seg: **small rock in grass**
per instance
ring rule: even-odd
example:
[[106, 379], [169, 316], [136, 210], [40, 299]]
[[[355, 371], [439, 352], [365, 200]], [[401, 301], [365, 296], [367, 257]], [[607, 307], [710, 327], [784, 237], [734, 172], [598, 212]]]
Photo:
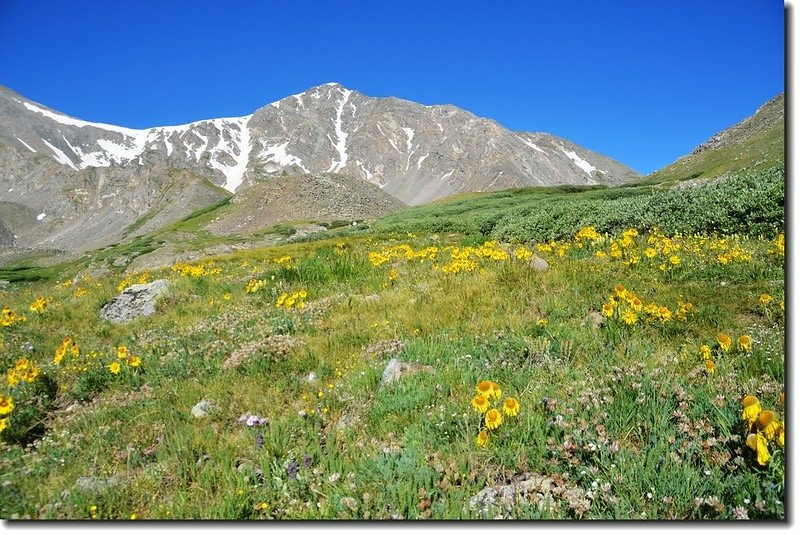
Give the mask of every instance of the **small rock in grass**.
[[75, 488], [78, 490], [89, 493], [97, 493], [118, 486], [122, 483], [122, 479], [118, 476], [113, 476], [106, 478], [87, 476], [79, 477], [75, 484]]
[[529, 267], [535, 271], [545, 271], [549, 269], [549, 265], [547, 261], [535, 255], [532, 255], [528, 262]]
[[432, 366], [403, 362], [393, 357], [389, 362], [382, 375], [381, 384], [387, 384], [399, 379], [406, 375], [421, 372], [427, 372], [431, 373], [435, 371]]
[[219, 407], [211, 402], [204, 399], [199, 402], [191, 409], [191, 415], [198, 419], [204, 418], [208, 416], [212, 413], [219, 409]]
[[115, 323], [123, 323], [139, 317], [152, 315], [155, 311], [155, 305], [158, 297], [167, 292], [168, 284], [166, 280], [160, 279], [147, 284], [135, 284], [129, 287], [111, 301], [103, 306], [100, 313], [102, 319]]
[[470, 499], [470, 509], [479, 510], [485, 519], [492, 511], [510, 513], [523, 504], [531, 504], [537, 506], [540, 510], [553, 509], [554, 501], [552, 496], [554, 489], [554, 482], [551, 478], [537, 475], [533, 475], [523, 480], [514, 481], [506, 485], [495, 485], [486, 487]]
[[592, 311], [585, 317], [582, 323], [583, 326], [590, 325], [595, 329], [600, 329], [605, 322], [605, 318], [598, 312]]

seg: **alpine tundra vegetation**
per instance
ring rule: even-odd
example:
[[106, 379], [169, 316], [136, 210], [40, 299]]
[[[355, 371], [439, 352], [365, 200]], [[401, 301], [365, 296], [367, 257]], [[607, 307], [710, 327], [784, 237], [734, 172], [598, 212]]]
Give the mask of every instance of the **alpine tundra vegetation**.
[[[682, 189], [645, 186], [536, 188], [467, 195], [397, 212], [367, 224], [318, 226], [315, 234], [294, 235], [306, 223], [270, 227], [259, 236], [275, 238], [271, 243], [137, 271], [135, 261], [176, 240], [212, 240], [202, 227], [227, 206], [218, 204], [158, 231], [48, 267], [22, 262], [2, 267], [0, 346], [4, 376], [0, 388], [0, 512], [4, 518], [91, 519], [399, 519], [525, 518], [530, 519], [785, 519], [785, 401], [784, 170], [775, 167]], [[157, 282], [167, 290], [155, 298], [154, 313], [116, 322], [101, 319], [100, 309], [121, 293]], [[381, 380], [391, 363], [391, 381]]]

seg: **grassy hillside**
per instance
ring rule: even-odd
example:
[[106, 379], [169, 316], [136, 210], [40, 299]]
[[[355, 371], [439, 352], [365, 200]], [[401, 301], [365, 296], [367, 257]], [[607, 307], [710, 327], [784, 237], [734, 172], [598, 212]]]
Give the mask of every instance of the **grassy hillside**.
[[[778, 169], [687, 192], [640, 188], [523, 190], [466, 197], [398, 213], [341, 237], [248, 250], [154, 271], [73, 277], [87, 263], [58, 266], [0, 289], [0, 363], [5, 374], [0, 389], [0, 515], [4, 518], [162, 519], [425, 518], [690, 519], [785, 518], [784, 394], [784, 275], [782, 170]], [[166, 279], [170, 288], [153, 315], [120, 325], [100, 320], [99, 308], [130, 284]], [[213, 210], [197, 213], [161, 233], [94, 253], [97, 261], [153, 247], [170, 235], [191, 234], [215, 215]], [[481, 497], [504, 485], [515, 485], [519, 497], [484, 508]], [[388, 385], [381, 383], [385, 368], [394, 357], [413, 370]], [[196, 419], [191, 410], [204, 399], [210, 406], [207, 416]], [[545, 271], [531, 266], [536, 254], [550, 265]], [[489, 241], [481, 232], [521, 243]], [[743, 415], [745, 396], [759, 399]], [[706, 227], [723, 233], [692, 235]]]
[[709, 179], [746, 170], [755, 171], [765, 170], [775, 166], [784, 164], [785, 146], [785, 96], [781, 94], [766, 103], [751, 117], [719, 133], [687, 155], [668, 166], [648, 176], [642, 183], [647, 184], [671, 184], [692, 179]]

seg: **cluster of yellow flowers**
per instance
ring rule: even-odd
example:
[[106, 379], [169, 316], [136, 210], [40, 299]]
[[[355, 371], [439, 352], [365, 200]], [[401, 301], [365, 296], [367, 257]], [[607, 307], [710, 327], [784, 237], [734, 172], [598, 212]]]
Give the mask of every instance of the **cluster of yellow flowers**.
[[784, 233], [780, 233], [776, 238], [776, 239], [771, 242], [771, 247], [767, 254], [773, 254], [781, 256], [784, 256], [784, 241], [785, 243]]
[[[496, 241], [488, 241], [479, 247], [473, 247], [469, 246], [463, 247], [449, 246], [442, 249], [450, 254], [450, 261], [440, 267], [434, 263], [433, 270], [440, 270], [444, 275], [456, 274], [462, 272], [472, 272], [479, 267], [479, 261], [484, 260], [490, 260], [498, 262], [508, 261], [511, 257], [507, 252], [497, 246]], [[514, 256], [520, 260], [524, 257], [528, 258], [533, 254], [523, 247], [519, 247]]]
[[673, 317], [680, 321], [685, 321], [693, 307], [692, 303], [679, 300], [678, 305], [674, 312], [667, 307], [652, 302], [646, 305], [641, 300], [635, 293], [627, 289], [621, 284], [617, 284], [605, 303], [602, 307], [602, 313], [605, 317], [618, 319], [627, 325], [633, 325], [638, 322], [649, 323], [656, 321], [663, 323], [670, 321]]
[[28, 319], [23, 315], [19, 315], [14, 312], [11, 308], [7, 306], [3, 306], [2, 310], [0, 310], [0, 324], [4, 327], [10, 327], [18, 323], [24, 323]]
[[[117, 291], [121, 292], [133, 284], [135, 279], [136, 284], [146, 284], [149, 280], [149, 272], [144, 272], [135, 277], [131, 275], [127, 276], [119, 283], [117, 287]], [[174, 266], [173, 267], [173, 271], [175, 271]]]
[[[600, 234], [594, 227], [584, 227], [577, 232], [573, 240], [537, 244], [536, 248], [542, 252], [553, 252], [563, 257], [569, 250], [587, 248], [594, 250], [594, 256], [600, 259], [611, 259], [630, 266], [638, 264], [644, 260], [654, 263], [662, 272], [681, 268], [689, 260], [700, 263], [714, 263], [725, 265], [734, 262], [748, 262], [752, 260], [752, 252], [742, 246], [738, 236], [730, 236], [722, 238], [701, 235], [689, 236], [676, 235], [672, 237], [667, 237], [657, 229], [650, 230], [643, 240], [636, 228], [625, 229], [618, 237]], [[772, 252], [782, 251], [783, 238], [781, 234], [772, 244]]]
[[[475, 270], [478, 266], [477, 260], [471, 259], [470, 256], [472, 253], [472, 248], [469, 247], [463, 248], [454, 247], [449, 250], [451, 259], [449, 262], [441, 266], [441, 272], [446, 275], [459, 274], [457, 273], [465, 272], [469, 273]], [[433, 268], [437, 269], [438, 265]]]
[[[770, 294], [766, 293], [762, 293], [759, 298], [760, 303], [765, 306], [764, 307], [765, 312], [769, 313], [771, 307], [774, 302], [774, 298]], [[785, 309], [784, 300], [780, 300], [777, 304], [780, 309], [781, 313], [785, 313]]]
[[[773, 410], [763, 410], [759, 401], [755, 396], [748, 395], [743, 398], [742, 404], [743, 408], [742, 419], [745, 423], [747, 435], [746, 442], [747, 446], [754, 450], [757, 455], [757, 462], [762, 466], [767, 464], [771, 457], [768, 447], [768, 442], [774, 442], [778, 447], [783, 448], [785, 429], [784, 423], [778, 419], [778, 415]], [[781, 402], [783, 402], [783, 394], [781, 394]]]
[[263, 279], [251, 279], [247, 284], [245, 288], [245, 293], [256, 293], [263, 289], [263, 288], [267, 286], [268, 282]]
[[285, 292], [280, 295], [277, 300], [275, 306], [278, 308], [282, 308], [289, 310], [296, 307], [301, 309], [305, 308], [305, 298], [307, 297], [307, 293], [305, 289], [289, 294]]
[[479, 383], [476, 387], [476, 394], [472, 399], [470, 403], [472, 408], [481, 415], [481, 429], [476, 439], [477, 445], [484, 448], [488, 446], [490, 441], [491, 431], [500, 427], [503, 422], [503, 413], [508, 417], [515, 417], [519, 414], [521, 406], [519, 402], [513, 397], [509, 397], [502, 403], [501, 410], [492, 407], [492, 402], [499, 400], [502, 394], [500, 387], [496, 382], [485, 380]]
[[295, 260], [292, 256], [288, 255], [284, 255], [273, 260], [273, 262], [279, 266], [286, 268], [293, 268]]
[[40, 375], [41, 371], [39, 367], [32, 361], [27, 358], [23, 357], [17, 360], [13, 368], [8, 369], [6, 373], [5, 380], [7, 386], [5, 394], [0, 394], [0, 432], [3, 432], [8, 426], [9, 418], [15, 407], [13, 393], [14, 388], [21, 383], [31, 383]]
[[6, 428], [8, 424], [8, 415], [13, 411], [14, 407], [14, 401], [12, 396], [7, 396], [0, 394], [0, 432], [3, 432]]
[[726, 265], [735, 262], [749, 262], [752, 258], [752, 254], [735, 245], [735, 247], [717, 256], [717, 262], [722, 265]]
[[344, 255], [347, 244], [344, 242], [337, 242], [335, 245], [334, 252], [338, 255]]
[[205, 265], [203, 264], [193, 265], [186, 263], [178, 262], [171, 267], [172, 271], [180, 274], [180, 276], [184, 276], [198, 278], [210, 275], [217, 275], [221, 273], [221, 269], [212, 265], [211, 263]]
[[80, 354], [80, 349], [76, 342], [69, 336], [66, 336], [62, 341], [58, 348], [56, 349], [54, 357], [54, 362], [56, 365], [60, 365], [65, 356], [69, 353], [74, 361]]
[[533, 252], [523, 246], [518, 246], [514, 251], [514, 255], [515, 259], [522, 261], [526, 261], [530, 259], [533, 254]]
[[426, 260], [435, 260], [439, 250], [436, 246], [415, 250], [409, 244], [401, 244], [385, 248], [381, 251], [372, 251], [368, 253], [368, 259], [374, 267], [379, 267], [393, 260], [418, 260], [422, 261]]
[[12, 388], [21, 382], [31, 383], [39, 376], [41, 369], [32, 361], [24, 357], [22, 357], [16, 361], [14, 367], [7, 370], [6, 377], [6, 382], [8, 386]]
[[580, 244], [580, 248], [587, 242], [588, 242], [594, 245], [603, 242], [605, 238], [592, 226], [588, 227], [584, 227], [577, 232], [574, 239], [577, 244]]
[[[720, 356], [724, 353], [730, 352], [733, 347], [733, 341], [731, 337], [724, 333], [719, 333], [716, 337], [716, 343], [713, 349], [709, 344], [702, 344], [699, 349], [700, 355], [704, 360], [706, 369], [709, 373], [713, 373], [716, 367], [714, 359], [714, 355]], [[749, 352], [752, 347], [752, 340], [750, 336], [746, 335], [738, 336], [736, 349], [741, 352]]]
[[50, 300], [43, 299], [45, 298], [39, 295], [29, 306], [29, 310], [38, 314], [43, 314], [47, 307]]
[[136, 368], [140, 367], [142, 362], [140, 357], [129, 353], [128, 349], [125, 345], [116, 347], [117, 356], [117, 360], [110, 363], [105, 367], [113, 374], [119, 374], [123, 364], [127, 364], [132, 368]]

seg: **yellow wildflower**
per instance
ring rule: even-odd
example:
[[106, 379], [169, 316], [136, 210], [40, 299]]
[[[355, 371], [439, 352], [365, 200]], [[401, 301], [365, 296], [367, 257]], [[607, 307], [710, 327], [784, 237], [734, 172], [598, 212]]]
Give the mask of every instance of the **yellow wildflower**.
[[8, 418], [4, 418], [0, 419], [0, 432], [4, 431], [8, 424]]
[[127, 358], [128, 356], [128, 350], [126, 346], [119, 346], [117, 349], [117, 355], [118, 359], [122, 360]]
[[119, 362], [113, 362], [109, 364], [108, 363], [107, 367], [109, 371], [113, 374], [119, 374], [121, 370], [121, 366], [120, 366]]
[[482, 414], [489, 409], [489, 400], [485, 395], [479, 394], [474, 397], [470, 403], [475, 411]]
[[138, 356], [131, 356], [128, 361], [129, 365], [132, 367], [139, 367], [141, 364], [141, 358]]
[[541, 328], [543, 328], [547, 326], [548, 322], [548, 320], [544, 318], [539, 318], [541, 319], [537, 320], [537, 326]]
[[611, 317], [614, 313], [614, 307], [613, 305], [609, 303], [605, 303], [602, 307], [602, 311], [603, 315], [607, 317]]
[[738, 338], [738, 346], [740, 350], [745, 351], [749, 351], [751, 348], [751, 336], [743, 335]]
[[485, 423], [487, 428], [491, 430], [497, 428], [501, 425], [502, 421], [502, 416], [500, 412], [496, 409], [490, 409], [486, 414], [485, 419]]
[[766, 439], [770, 440], [774, 439], [780, 430], [781, 425], [773, 411], [769, 410], [764, 410], [759, 415], [756, 421], [756, 425], [763, 433]]
[[638, 319], [638, 317], [636, 313], [631, 310], [627, 310], [622, 316], [622, 320], [628, 325], [632, 325], [636, 323]]
[[762, 293], [760, 296], [760, 302], [763, 304], [767, 304], [771, 302], [773, 300], [772, 296], [766, 293]]
[[487, 447], [489, 443], [489, 435], [488, 430], [484, 429], [479, 432], [476, 441], [477, 445], [483, 448]]
[[8, 414], [13, 411], [14, 407], [13, 397], [0, 395], [0, 416]]
[[711, 351], [711, 347], [705, 344], [701, 344], [699, 351], [700, 350], [701, 357], [706, 360], [710, 358], [712, 349]]
[[767, 448], [767, 441], [764, 436], [760, 434], [749, 434], [746, 441], [746, 445], [757, 452], [757, 462], [763, 466], [767, 464], [770, 458], [769, 452]]
[[518, 401], [512, 397], [508, 397], [504, 402], [503, 407], [503, 411], [506, 415], [511, 416], [517, 416], [520, 411], [520, 405]]
[[706, 370], [710, 373], [714, 373], [715, 369], [716, 366], [714, 361], [709, 359], [705, 361], [705, 366]]
[[743, 408], [742, 419], [751, 425], [755, 422], [761, 412], [761, 408], [759, 400], [754, 396], [748, 395], [743, 398], [742, 404]]
[[491, 381], [485, 380], [479, 383], [476, 387], [477, 394], [481, 395], [487, 398], [487, 400], [490, 398], [493, 390], [493, 386]]
[[726, 352], [730, 350], [732, 342], [731, 338], [723, 333], [717, 335], [716, 339], [722, 350]]
[[29, 309], [30, 311], [35, 312], [39, 314], [43, 314], [47, 306], [47, 302], [41, 295], [37, 299], [30, 304]]

